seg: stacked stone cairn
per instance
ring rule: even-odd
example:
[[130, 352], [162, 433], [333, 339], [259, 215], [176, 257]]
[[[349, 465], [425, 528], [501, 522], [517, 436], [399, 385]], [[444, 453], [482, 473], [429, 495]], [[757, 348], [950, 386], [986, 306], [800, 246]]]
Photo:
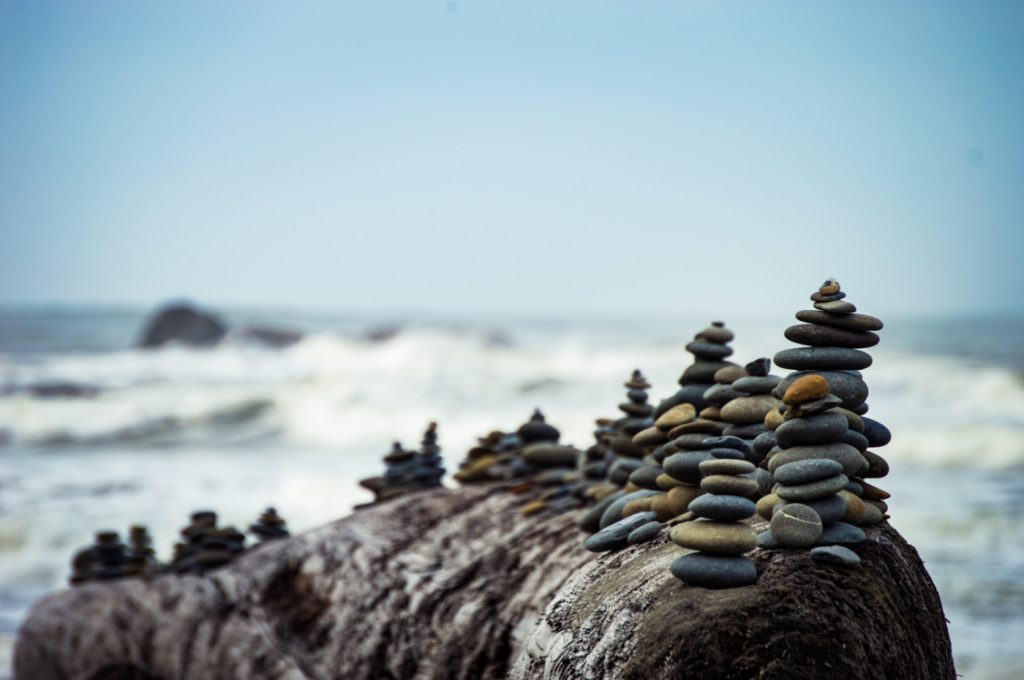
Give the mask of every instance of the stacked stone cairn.
[[727, 588], [745, 586], [757, 582], [757, 570], [753, 562], [744, 555], [756, 548], [756, 534], [753, 528], [742, 521], [754, 515], [757, 506], [750, 498], [758, 493], [758, 482], [751, 477], [756, 467], [750, 461], [728, 457], [710, 457], [699, 463], [700, 487], [704, 494], [690, 502], [689, 510], [697, 519], [672, 526], [669, 536], [680, 547], [695, 551], [680, 556], [673, 561], [670, 568], [672, 574], [689, 585], [710, 588]]
[[583, 452], [575, 447], [560, 443], [560, 432], [547, 423], [538, 408], [529, 422], [519, 428], [518, 434], [524, 445], [521, 454], [521, 471], [512, 476], [531, 475], [530, 482], [519, 487], [525, 491], [536, 485], [545, 487], [543, 494], [523, 507], [522, 512], [529, 515], [545, 510], [559, 512], [579, 507], [583, 502], [580, 496], [583, 486], [581, 473], [577, 466]]
[[860, 564], [860, 558], [846, 546], [857, 545], [865, 539], [864, 531], [843, 519], [862, 509], [859, 498], [851, 494], [844, 494], [852, 477], [864, 471], [869, 464], [857, 449], [842, 440], [850, 422], [841, 410], [842, 399], [830, 393], [828, 381], [818, 374], [807, 374], [793, 381], [782, 395], [785, 406], [783, 421], [773, 432], [778, 446], [768, 459], [768, 467], [775, 481], [772, 493], [759, 500], [758, 513], [770, 521], [770, 528], [757, 538], [760, 548], [812, 548], [811, 557], [817, 560], [852, 565]]
[[685, 403], [692, 404], [698, 412], [709, 405], [703, 395], [713, 384], [715, 373], [722, 368], [735, 365], [724, 359], [733, 353], [733, 349], [727, 345], [734, 339], [733, 333], [721, 322], [716, 321], [696, 335], [694, 339], [686, 346], [686, 350], [695, 355], [695, 362], [685, 370], [679, 380], [681, 388], [676, 394], [661, 401], [655, 412], [655, 417], [659, 417], [673, 407]]
[[[614, 420], [609, 418], [597, 418], [595, 422], [594, 443], [580, 454], [577, 465], [582, 483], [579, 488], [579, 496], [585, 502], [598, 502], [609, 495], [620, 490], [621, 486], [614, 484], [607, 479], [609, 468], [619, 457], [610, 447], [610, 440], [615, 435]], [[596, 523], [593, 530], [597, 530]]]
[[162, 570], [162, 566], [157, 559], [153, 545], [152, 539], [147, 528], [142, 525], [132, 525], [129, 530], [128, 560], [134, 573], [147, 575], [158, 573]]
[[119, 534], [115, 531], [104, 530], [96, 532], [94, 544], [76, 553], [72, 560], [72, 572], [69, 578], [70, 585], [79, 585], [87, 582], [109, 580], [136, 575], [141, 572], [140, 566], [128, 548], [121, 540]]
[[175, 544], [173, 560], [170, 565], [171, 570], [180, 573], [198, 573], [221, 566], [229, 562], [244, 551], [245, 535], [231, 527], [217, 527], [217, 513], [210, 511], [199, 511], [191, 515], [190, 524], [181, 530], [183, 541]]
[[496, 430], [483, 437], [480, 437], [476, 446], [468, 451], [465, 459], [460, 463], [459, 468], [453, 475], [456, 480], [463, 484], [491, 481], [501, 478], [499, 472], [503, 470], [503, 465], [498, 465], [522, 449], [523, 443], [517, 432], [508, 433]]
[[[889, 430], [879, 422], [866, 417], [868, 388], [860, 372], [872, 364], [872, 357], [862, 350], [876, 345], [880, 340], [875, 331], [881, 330], [884, 324], [875, 317], [857, 313], [857, 307], [849, 302], [836, 279], [827, 279], [811, 297], [814, 309], [797, 311], [796, 318], [803, 323], [786, 328], [785, 335], [788, 340], [805, 346], [781, 351], [775, 355], [775, 363], [781, 367], [795, 370], [775, 390], [776, 396], [781, 396], [793, 382], [803, 376], [817, 374], [827, 381], [830, 393], [842, 401], [836, 410], [848, 420], [848, 428], [838, 440], [856, 449], [867, 461], [867, 468], [852, 475], [846, 491], [861, 498], [862, 504], [853, 503], [848, 520], [863, 527], [883, 521], [888, 508], [885, 501], [890, 494], [864, 480], [885, 477], [890, 467], [882, 457], [867, 448], [885, 446], [892, 439]], [[863, 506], [863, 513], [856, 512]]]
[[357, 506], [363, 508], [414, 491], [441, 486], [441, 480], [445, 472], [439, 446], [437, 444], [437, 422], [431, 422], [425, 432], [420, 451], [404, 449], [400, 442], [394, 442], [391, 451], [383, 457], [385, 471], [383, 475], [360, 480], [359, 485], [374, 493], [375, 498], [371, 504]]
[[274, 540], [288, 537], [290, 535], [286, 525], [285, 519], [278, 514], [275, 508], [269, 506], [259, 517], [256, 522], [249, 527], [250, 532], [258, 537], [259, 545]]

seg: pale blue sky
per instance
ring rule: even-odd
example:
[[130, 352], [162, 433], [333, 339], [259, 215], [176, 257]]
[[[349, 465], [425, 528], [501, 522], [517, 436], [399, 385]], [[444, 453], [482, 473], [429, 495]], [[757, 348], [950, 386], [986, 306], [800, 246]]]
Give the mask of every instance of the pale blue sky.
[[69, 302], [142, 303], [184, 296], [211, 303], [449, 312], [563, 313], [792, 311], [824, 276], [835, 275], [866, 310], [879, 312], [1024, 311], [1024, 3], [713, 2], [91, 2], [3, 2], [0, 6], [0, 303]]

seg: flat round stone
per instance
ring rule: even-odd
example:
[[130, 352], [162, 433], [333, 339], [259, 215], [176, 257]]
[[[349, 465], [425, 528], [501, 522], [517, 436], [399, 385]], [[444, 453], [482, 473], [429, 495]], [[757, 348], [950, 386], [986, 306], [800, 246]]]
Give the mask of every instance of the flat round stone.
[[835, 300], [826, 302], [815, 302], [813, 306], [818, 310], [835, 314], [849, 314], [856, 313], [857, 309], [855, 305], [845, 300]]
[[750, 445], [744, 440], [740, 438], [731, 436], [718, 436], [704, 439], [702, 443], [703, 448], [712, 449], [724, 448], [735, 449], [745, 453], [750, 452]]
[[654, 447], [667, 442], [668, 438], [663, 430], [657, 427], [652, 426], [637, 433], [633, 438], [633, 444], [640, 447]]
[[681, 379], [685, 385], [696, 384], [704, 384], [704, 391], [714, 383], [714, 377], [717, 371], [721, 369], [734, 364], [724, 361], [717, 361], [697, 360], [684, 370]]
[[785, 389], [782, 399], [786, 405], [797, 405], [820, 399], [829, 394], [829, 383], [825, 378], [817, 374], [813, 373], [801, 377], [793, 381]]
[[825, 444], [840, 440], [848, 430], [848, 423], [843, 414], [828, 412], [787, 420], [775, 430], [774, 434], [778, 445], [784, 449], [796, 446], [815, 444]]
[[696, 485], [700, 483], [700, 476], [699, 464], [704, 461], [713, 459], [708, 451], [700, 451], [686, 451], [673, 454], [665, 458], [663, 462], [664, 471], [676, 480]]
[[774, 494], [770, 493], [757, 500], [756, 505], [756, 511], [759, 516], [766, 520], [770, 520], [776, 509], [787, 503]]
[[592, 552], [603, 552], [622, 548], [628, 546], [628, 537], [636, 529], [656, 519], [656, 515], [652, 512], [645, 512], [636, 514], [622, 519], [606, 527], [589, 537], [585, 542], [585, 548]]
[[766, 414], [780, 405], [779, 401], [770, 395], [761, 394], [759, 395], [740, 397], [729, 402], [722, 407], [721, 416], [723, 421], [734, 424], [740, 424], [763, 423]]
[[646, 465], [630, 474], [629, 481], [642, 489], [657, 490], [661, 490], [657, 483], [657, 478], [663, 473], [663, 469], [659, 466]]
[[702, 330], [698, 336], [712, 342], [723, 344], [732, 341], [734, 338], [732, 331], [726, 328], [724, 324], [720, 322], [715, 322], [719, 325], [712, 325]]
[[868, 417], [861, 417], [864, 424], [863, 433], [871, 447], [880, 447], [888, 444], [891, 440], [891, 432], [881, 423]]
[[862, 434], [864, 433], [865, 425], [862, 417], [855, 413], [847, 409], [840, 407], [834, 409], [836, 413], [841, 413], [846, 418], [850, 429]]
[[667, 431], [677, 426], [691, 421], [696, 418], [696, 410], [692, 404], [687, 403], [677, 405], [671, 408], [658, 417], [655, 423], [657, 428]]
[[777, 469], [783, 465], [796, 461], [814, 458], [826, 458], [838, 461], [843, 467], [844, 474], [850, 477], [859, 475], [867, 466], [867, 462], [861, 454], [853, 447], [847, 444], [834, 443], [832, 444], [792, 447], [773, 455], [768, 462], [768, 471], [774, 475]]
[[868, 448], [868, 442], [864, 435], [851, 429], [848, 429], [836, 440], [850, 445], [862, 453]]
[[536, 443], [523, 448], [523, 457], [528, 463], [542, 467], [574, 466], [581, 451], [573, 447], [544, 443]]
[[766, 376], [750, 376], [741, 378], [732, 383], [731, 387], [735, 391], [748, 394], [761, 394], [770, 393], [781, 381], [781, 377], [768, 375]]
[[780, 351], [775, 355], [774, 360], [779, 367], [795, 370], [815, 369], [822, 370], [834, 370], [863, 369], [868, 367], [873, 363], [870, 355], [859, 350], [841, 347], [799, 347]]
[[754, 549], [756, 545], [756, 533], [749, 525], [735, 522], [722, 522], [704, 519], [698, 519], [694, 521], [675, 525], [670, 531], [670, 539], [679, 546], [711, 554], [722, 555], [740, 555]]
[[856, 545], [866, 541], [866, 534], [862, 529], [846, 522], [837, 521], [830, 524], [826, 525], [821, 536], [818, 541], [818, 545]]
[[764, 423], [753, 423], [741, 425], [735, 424], [730, 425], [723, 430], [722, 434], [728, 436], [732, 436], [751, 440], [768, 429]]
[[695, 499], [700, 497], [704, 494], [703, 490], [696, 486], [679, 486], [670, 489], [666, 495], [666, 501], [668, 510], [671, 517], [676, 517], [688, 511], [689, 506]]
[[792, 373], [783, 380], [773, 393], [777, 396], [783, 396], [788, 388], [798, 379], [807, 375], [819, 375], [824, 378], [828, 384], [830, 393], [842, 399], [844, 407], [857, 412], [855, 408], [864, 403], [868, 396], [868, 387], [862, 379], [852, 374], [840, 371], [809, 371]]
[[861, 563], [861, 559], [856, 553], [849, 549], [842, 546], [824, 546], [813, 548], [810, 553], [813, 560], [823, 563], [845, 566], [859, 566]]
[[[843, 518], [847, 511], [847, 503], [845, 499], [837, 493], [817, 500], [803, 502], [802, 504], [814, 510], [818, 515], [824, 526], [828, 525]], [[781, 501], [783, 505], [790, 504], [786, 501]]]
[[763, 496], [771, 492], [774, 482], [772, 475], [762, 468], [756, 467], [754, 471], [743, 475], [756, 481], [758, 485], [757, 497]]
[[723, 405], [743, 395], [744, 394], [734, 389], [731, 385], [718, 384], [709, 388], [703, 395], [705, 400], [712, 404], [719, 405]]
[[763, 459], [772, 448], [776, 446], [776, 441], [773, 432], [765, 432], [758, 435], [753, 441], [751, 447], [753, 452]]
[[871, 478], [879, 478], [887, 476], [889, 472], [889, 466], [886, 460], [872, 451], [866, 451], [861, 454], [867, 460], [869, 468], [861, 474], [862, 477]]
[[739, 475], [751, 473], [756, 469], [754, 465], [748, 461], [735, 459], [713, 459], [702, 461], [698, 466], [699, 470], [702, 475]]
[[732, 364], [717, 370], [713, 377], [714, 382], [718, 384], [731, 384], [736, 380], [747, 375], [745, 368]]
[[813, 324], [820, 324], [853, 330], [870, 331], [880, 331], [883, 327], [883, 322], [872, 316], [861, 314], [838, 314], [817, 310], [801, 310], [796, 313], [797, 320]]
[[655, 495], [659, 492], [651, 490], [642, 490], [623, 495], [610, 504], [602, 515], [599, 525], [599, 529], [603, 529], [619, 521], [623, 518], [623, 514], [626, 504], [634, 500]]
[[757, 481], [749, 478], [730, 475], [711, 475], [703, 478], [700, 483], [701, 489], [708, 493], [717, 494], [749, 496], [755, 495], [759, 490], [759, 486]]
[[703, 340], [694, 340], [687, 344], [685, 348], [686, 350], [701, 359], [719, 360], [731, 356], [734, 350], [727, 345]]
[[699, 418], [692, 421], [675, 427], [668, 432], [668, 439], [673, 440], [684, 434], [695, 434], [716, 435], [721, 433], [725, 426], [722, 422]]
[[722, 521], [735, 521], [745, 519], [755, 514], [756, 510], [756, 504], [748, 498], [734, 495], [705, 494], [693, 500], [689, 505], [688, 510], [699, 517]]
[[761, 549], [775, 549], [781, 547], [769, 529], [758, 534], [757, 539], [757, 546]]
[[605, 497], [595, 505], [585, 511], [577, 522], [577, 526], [582, 530], [593, 533], [600, 529], [600, 521], [605, 511], [614, 503], [623, 497], [625, 493], [621, 491], [617, 491]]
[[798, 503], [790, 503], [776, 510], [773, 515], [770, 524], [771, 533], [781, 547], [801, 548], [813, 546], [821, 535], [823, 530], [821, 519], [813, 509]]
[[832, 477], [798, 485], [777, 485], [773, 490], [779, 497], [787, 501], [801, 503], [821, 499], [834, 494], [843, 489], [848, 481], [848, 477], [843, 474], [838, 474]]
[[797, 461], [778, 467], [773, 475], [776, 482], [786, 485], [794, 485], [812, 482], [843, 473], [843, 467], [839, 462], [829, 459], [807, 459], [801, 461]]
[[650, 521], [633, 530], [627, 537], [628, 544], [633, 545], [649, 542], [656, 537], [664, 525], [660, 522], [656, 521]]
[[879, 335], [869, 331], [858, 331], [822, 325], [810, 324], [800, 324], [789, 327], [785, 330], [784, 334], [787, 339], [797, 344], [821, 347], [867, 348], [877, 345], [879, 341]]
[[735, 557], [690, 553], [676, 558], [669, 567], [673, 576], [690, 585], [714, 589], [740, 587], [754, 584], [757, 580], [757, 569], [753, 562], [744, 557]]

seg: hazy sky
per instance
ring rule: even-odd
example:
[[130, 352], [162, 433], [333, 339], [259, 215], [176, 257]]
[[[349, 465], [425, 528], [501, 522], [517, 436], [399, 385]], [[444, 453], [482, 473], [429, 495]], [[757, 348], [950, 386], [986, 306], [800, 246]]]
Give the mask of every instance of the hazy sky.
[[182, 295], [206, 302], [471, 313], [480, 309], [536, 314], [707, 311], [793, 310], [825, 276], [836, 275], [863, 309], [880, 312], [1024, 310], [1024, 3], [756, 2], [171, 2], [7, 2], [0, 4], [0, 303], [65, 302], [153, 303]]

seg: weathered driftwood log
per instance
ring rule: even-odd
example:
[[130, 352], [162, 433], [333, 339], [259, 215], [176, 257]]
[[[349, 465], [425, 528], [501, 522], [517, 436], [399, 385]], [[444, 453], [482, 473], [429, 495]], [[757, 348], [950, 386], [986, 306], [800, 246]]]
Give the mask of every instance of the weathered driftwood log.
[[454, 490], [440, 489], [397, 499], [301, 535], [268, 544], [205, 576], [164, 576], [84, 586], [51, 595], [37, 604], [22, 628], [14, 657], [17, 679], [334, 678], [681, 678], [953, 678], [954, 674], [949, 638], [938, 595], [915, 550], [890, 527], [869, 530], [860, 569], [818, 565], [805, 552], [777, 551], [756, 556], [762, 574], [756, 586], [718, 592], [685, 586], [669, 574], [668, 565], [682, 551], [664, 539], [601, 557], [584, 552], [572, 514], [523, 516], [518, 509], [525, 500], [502, 485]]

